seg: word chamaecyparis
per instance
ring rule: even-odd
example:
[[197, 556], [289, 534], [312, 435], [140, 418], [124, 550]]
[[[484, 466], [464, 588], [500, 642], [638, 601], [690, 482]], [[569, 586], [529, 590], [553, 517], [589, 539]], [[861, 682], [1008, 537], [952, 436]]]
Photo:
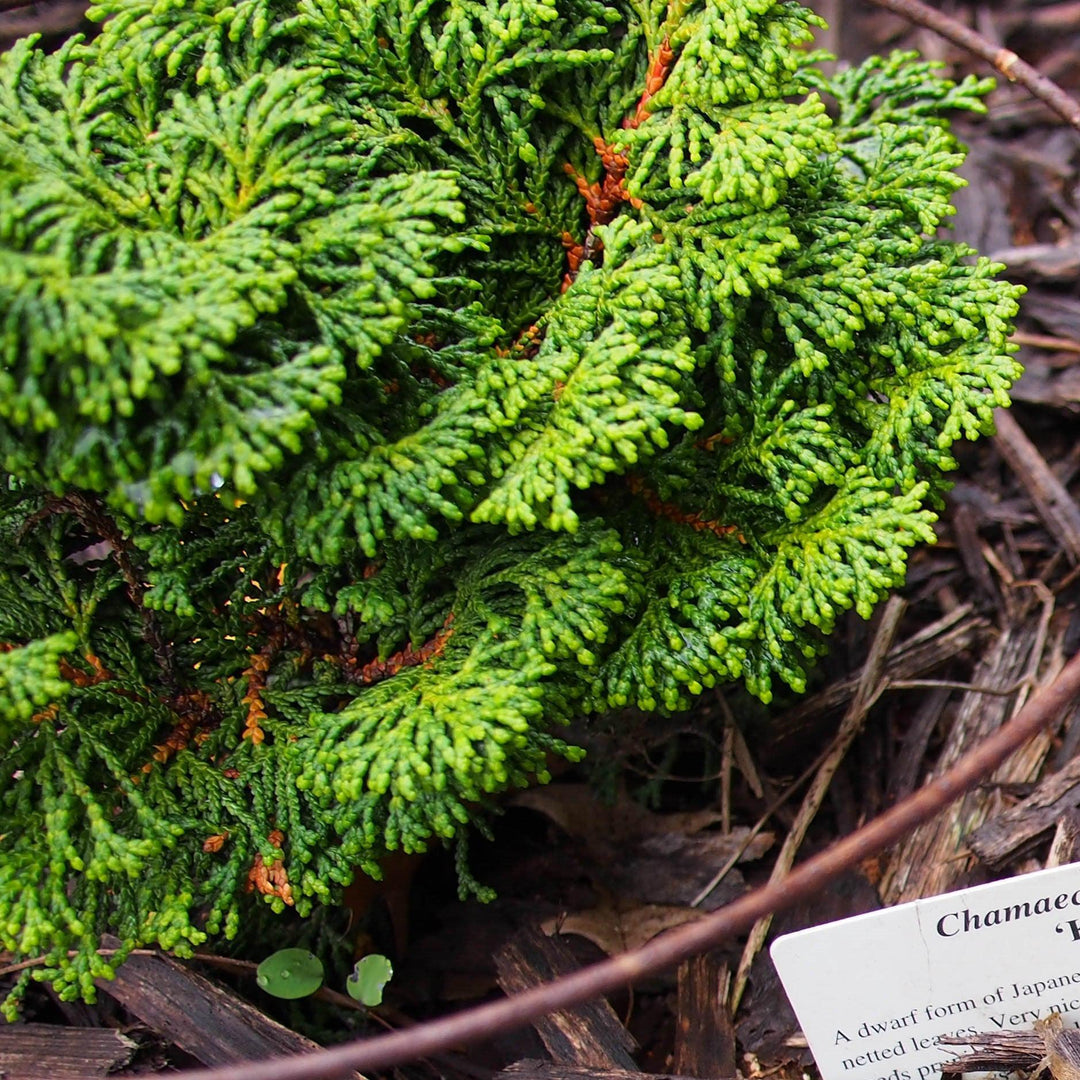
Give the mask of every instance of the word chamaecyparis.
[[789, 934], [773, 943], [771, 955], [824, 1080], [930, 1080], [956, 1051], [937, 1045], [938, 1037], [1029, 1027], [1056, 1012], [1068, 1026], [1080, 1027], [1080, 863], [914, 902]]
[[[1014, 904], [974, 911], [968, 908], [944, 913], [936, 922], [936, 933], [943, 937], [952, 937], [959, 933], [965, 933], [998, 926], [1013, 921], [1054, 914], [1071, 908], [1080, 908], [1080, 888], [1070, 893], [1064, 892], [1052, 897], [1044, 895], [1033, 901], [1025, 900]], [[1080, 921], [1074, 918], [1067, 920], [1066, 924], [1054, 926], [1057, 933], [1070, 932], [1074, 940], [1080, 940]]]

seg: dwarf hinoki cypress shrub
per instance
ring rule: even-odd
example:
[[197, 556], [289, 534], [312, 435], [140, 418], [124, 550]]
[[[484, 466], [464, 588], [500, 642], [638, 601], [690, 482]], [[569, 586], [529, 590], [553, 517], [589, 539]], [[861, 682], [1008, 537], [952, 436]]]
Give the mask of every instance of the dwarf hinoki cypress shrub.
[[1018, 371], [1006, 339], [1018, 292], [964, 247], [938, 239], [962, 156], [944, 121], [950, 109], [979, 109], [984, 83], [943, 81], [908, 55], [871, 62], [826, 81], [805, 48], [817, 19], [798, 4], [768, 0], [234, 0], [108, 0], [93, 10], [102, 34], [47, 56], [25, 41], [0, 61], [0, 454], [5, 475], [0, 513], [0, 944], [20, 956], [48, 955], [36, 973], [75, 995], [111, 964], [93, 952], [105, 927], [125, 942], [181, 949], [237, 927], [248, 894], [305, 913], [388, 851], [453, 837], [493, 792], [543, 776], [548, 752], [575, 754], [553, 734], [567, 718], [627, 705], [674, 711], [715, 682], [739, 679], [766, 701], [777, 680], [797, 689], [843, 610], [864, 614], [903, 579], [907, 549], [928, 541], [954, 440], [987, 432]]

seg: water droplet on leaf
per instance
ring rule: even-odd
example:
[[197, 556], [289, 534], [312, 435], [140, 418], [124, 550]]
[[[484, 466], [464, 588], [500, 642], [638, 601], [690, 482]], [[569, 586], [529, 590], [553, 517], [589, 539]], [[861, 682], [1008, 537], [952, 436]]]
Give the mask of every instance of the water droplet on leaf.
[[297, 999], [313, 994], [323, 983], [323, 966], [320, 960], [306, 949], [290, 948], [277, 951], [262, 961], [257, 968], [257, 983], [267, 993], [286, 999]]

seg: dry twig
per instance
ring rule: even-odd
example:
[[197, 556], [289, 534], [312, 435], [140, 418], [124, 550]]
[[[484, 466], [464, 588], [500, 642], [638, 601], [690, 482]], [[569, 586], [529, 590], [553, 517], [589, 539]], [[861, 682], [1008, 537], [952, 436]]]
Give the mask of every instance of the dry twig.
[[1071, 339], [1053, 335], [1031, 333], [1023, 331], [1015, 331], [1010, 337], [1011, 341], [1019, 345], [1051, 351], [1080, 353], [1080, 343]]
[[1069, 554], [1074, 562], [1080, 562], [1080, 508], [1065, 486], [1050, 467], [1012, 415], [1004, 410], [999, 410], [995, 418], [996, 430], [995, 443], [1006, 462], [1019, 479], [1035, 506], [1047, 530]]
[[980, 34], [919, 0], [870, 0], [876, 5], [900, 15], [912, 22], [930, 29], [989, 63], [1010, 81], [1021, 85], [1060, 116], [1075, 129], [1080, 130], [1080, 103], [1012, 51], [994, 44]]
[[[863, 724], [865, 717], [887, 684], [883, 674], [887, 656], [907, 604], [902, 598], [893, 596], [885, 607], [871, 646], [855, 695], [841, 723], [827, 756], [820, 766], [781, 848], [770, 877], [770, 883], [783, 881], [790, 871], [797, 853], [827, 793], [834, 775]], [[738, 966], [731, 992], [730, 1002], [732, 1011], [736, 1011], [746, 986], [752, 964], [765, 941], [772, 922], [772, 914], [759, 919], [752, 929]]]

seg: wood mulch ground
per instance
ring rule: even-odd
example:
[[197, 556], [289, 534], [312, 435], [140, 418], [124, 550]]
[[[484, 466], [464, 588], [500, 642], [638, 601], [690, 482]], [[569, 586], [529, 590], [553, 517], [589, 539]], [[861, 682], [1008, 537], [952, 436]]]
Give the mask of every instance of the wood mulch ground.
[[[507, 801], [491, 841], [474, 843], [473, 871], [499, 895], [492, 905], [458, 901], [450, 861], [440, 854], [394, 864], [385, 885], [352, 889], [349, 900], [372, 946], [395, 957], [396, 975], [369, 1026], [399, 1027], [549, 978], [711, 911], [887, 808], [1012, 715], [1080, 646], [1080, 134], [1007, 83], [991, 94], [988, 115], [957, 128], [970, 150], [953, 233], [1006, 264], [1010, 278], [1028, 285], [1017, 334], [1026, 371], [994, 438], [961, 448], [962, 469], [941, 518], [938, 546], [914, 553], [907, 588], [866, 624], [854, 616], [840, 626], [820, 679], [807, 695], [766, 711], [735, 690], [705, 696], [693, 713], [664, 721], [634, 715], [579, 736], [607, 766], [607, 800], [573, 773]], [[800, 1078], [812, 1060], [766, 953], [734, 942], [607, 1002], [553, 1016], [528, 1031], [410, 1067], [405, 1075], [480, 1080], [505, 1072], [505, 1080], [631, 1080], [635, 1076]], [[131, 959], [93, 1007], [58, 1002], [42, 988], [30, 1002], [27, 1023], [0, 1028], [0, 1073], [12, 1077], [81, 1077], [167, 1071], [310, 1049], [314, 1043], [266, 1014], [275, 1008], [255, 986], [250, 962], [223, 959], [195, 965], [143, 954]], [[1080, 708], [1001, 767], [993, 780], [813, 902], [774, 920], [773, 934], [1076, 858], [1080, 827]], [[1021, 56], [1080, 98], [1080, 2], [948, 1], [937, 6]], [[895, 48], [915, 48], [961, 73], [986, 69], [935, 36], [862, 2], [821, 0], [815, 5], [833, 24], [823, 44], [850, 61]], [[61, 0], [0, 9], [0, 48], [33, 29], [57, 37], [84, 27], [82, 2]], [[357, 1033], [355, 1005], [344, 994], [324, 993], [331, 1010], [319, 1029], [324, 1041]], [[821, 768], [836, 770], [821, 800], [809, 799], [810, 779]]]

